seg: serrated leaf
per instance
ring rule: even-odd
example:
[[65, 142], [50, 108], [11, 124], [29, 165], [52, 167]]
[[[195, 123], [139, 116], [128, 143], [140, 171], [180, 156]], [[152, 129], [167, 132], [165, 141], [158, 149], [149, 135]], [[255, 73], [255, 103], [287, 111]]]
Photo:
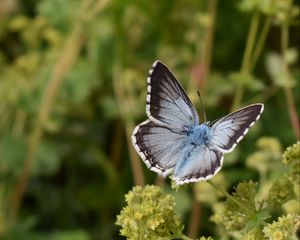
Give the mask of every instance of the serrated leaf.
[[255, 214], [253, 218], [249, 220], [249, 221], [243, 230], [243, 232], [248, 232], [256, 228], [259, 229], [259, 227], [263, 225], [266, 219], [271, 218], [270, 213], [268, 209], [263, 209], [256, 214]]

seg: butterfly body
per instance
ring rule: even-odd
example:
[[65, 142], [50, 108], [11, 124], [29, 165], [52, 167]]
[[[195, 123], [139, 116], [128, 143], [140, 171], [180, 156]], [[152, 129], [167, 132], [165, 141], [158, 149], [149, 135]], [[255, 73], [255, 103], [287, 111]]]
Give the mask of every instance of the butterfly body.
[[196, 125], [192, 125], [186, 134], [187, 134], [188, 143], [195, 146], [208, 145], [209, 145], [213, 136], [213, 131], [208, 125], [204, 123], [205, 124]]
[[224, 153], [231, 152], [259, 118], [263, 110], [263, 104], [258, 103], [244, 107], [215, 121], [199, 124], [199, 118], [195, 108], [186, 94], [184, 90], [169, 69], [160, 62], [156, 61], [149, 72], [147, 83], [146, 111], [148, 119], [134, 128], [132, 136], [132, 140], [134, 147], [149, 169], [162, 175], [165, 176], [173, 172], [173, 178], [178, 185], [190, 182], [194, 182], [208, 179], [214, 176], [221, 168], [223, 161]]

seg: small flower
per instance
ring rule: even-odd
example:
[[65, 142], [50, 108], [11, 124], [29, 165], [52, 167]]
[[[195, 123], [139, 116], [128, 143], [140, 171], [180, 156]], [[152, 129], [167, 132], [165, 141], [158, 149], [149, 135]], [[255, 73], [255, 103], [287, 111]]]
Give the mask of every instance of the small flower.
[[225, 207], [223, 203], [219, 202], [218, 202], [216, 203], [212, 206], [212, 207], [214, 214], [210, 217], [210, 221], [211, 221], [218, 225], [221, 224], [223, 224], [223, 214], [225, 210]]
[[213, 240], [213, 238], [211, 237], [200, 237], [200, 239], [198, 240]]
[[266, 202], [270, 207], [275, 208], [280, 206], [287, 202], [295, 197], [295, 194], [293, 190], [293, 184], [291, 180], [290, 180], [288, 176], [284, 176], [274, 182], [269, 191], [267, 196], [266, 197]]
[[294, 162], [299, 163], [300, 159], [300, 141], [298, 141], [298, 142], [287, 148], [283, 155], [283, 163], [287, 165], [289, 164], [293, 164]]
[[223, 223], [226, 229], [231, 230], [240, 230], [246, 227], [247, 223], [254, 217], [256, 213], [255, 198], [256, 186], [257, 184], [251, 181], [249, 182], [239, 183], [237, 187], [236, 186], [236, 191], [232, 194], [232, 198], [227, 198], [225, 205], [225, 209], [223, 215]]
[[275, 221], [271, 224], [267, 224], [267, 226], [263, 228], [263, 232], [266, 238], [272, 240], [296, 240], [297, 238], [295, 234], [296, 230], [299, 225], [299, 214], [298, 216], [290, 214], [286, 215], [278, 218], [278, 221]]
[[165, 194], [159, 187], [147, 185], [143, 188], [139, 186], [134, 187], [125, 197], [127, 204], [127, 206], [122, 209], [120, 215], [117, 216], [116, 224], [121, 226], [120, 234], [130, 239], [150, 239], [171, 238], [173, 236], [181, 236], [182, 234], [183, 226], [174, 211], [175, 204], [175, 200], [173, 196], [169, 194]]
[[286, 165], [290, 166], [292, 170], [292, 177], [295, 183], [298, 183], [296, 184], [300, 185], [300, 141], [298, 141], [298, 142], [287, 148], [283, 155], [283, 159], [282, 162]]
[[280, 160], [282, 152], [281, 151], [281, 147], [280, 143], [277, 138], [269, 137], [261, 137], [256, 143], [256, 144], [259, 149], [259, 150], [252, 154], [248, 157], [246, 162], [247, 166], [257, 169], [261, 174], [265, 174], [269, 169], [270, 171], [270, 163], [277, 160]]
[[263, 234], [261, 230], [256, 228], [248, 232], [247, 233], [244, 238], [244, 239], [251, 240], [264, 239], [263, 236]]

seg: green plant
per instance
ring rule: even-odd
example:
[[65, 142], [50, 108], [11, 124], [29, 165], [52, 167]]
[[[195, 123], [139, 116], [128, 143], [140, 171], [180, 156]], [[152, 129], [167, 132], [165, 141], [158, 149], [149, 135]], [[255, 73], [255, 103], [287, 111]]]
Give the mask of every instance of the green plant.
[[[215, 208], [211, 220], [221, 228], [223, 227], [227, 230], [222, 235], [223, 239], [226, 235], [235, 239], [296, 239], [296, 232], [300, 225], [299, 206], [294, 209], [290, 212], [284, 209], [284, 205], [292, 200], [299, 201], [299, 184], [294, 177], [294, 167], [300, 165], [300, 141], [292, 146], [287, 148], [282, 157], [282, 162], [291, 164], [292, 169], [285, 169], [280, 173], [284, 175], [276, 179], [268, 179], [269, 191], [262, 196], [258, 196], [257, 191], [257, 184], [251, 181], [239, 183], [231, 195], [225, 192], [211, 181], [207, 182], [226, 197], [226, 201], [216, 199], [209, 202], [213, 204], [222, 204]], [[183, 226], [174, 210], [175, 205], [174, 196], [165, 193], [157, 186], [147, 186], [143, 187], [135, 187], [126, 196], [127, 205], [118, 216], [116, 224], [121, 226], [121, 235], [125, 236], [129, 239], [190, 239], [182, 234]], [[276, 212], [281, 212], [281, 216], [275, 221]], [[202, 191], [201, 194], [207, 194], [208, 192]], [[273, 223], [269, 222], [273, 219]]]
[[[124, 194], [134, 185], [144, 186], [149, 183], [160, 185], [161, 195], [172, 194], [174, 215], [180, 216], [180, 226], [186, 226], [179, 234], [182, 238], [187, 237], [194, 239], [201, 235], [227, 239], [233, 238], [221, 220], [230, 193], [255, 186], [255, 207], [252, 211], [258, 220], [251, 222], [267, 224], [252, 229], [252, 236], [265, 234], [260, 230], [282, 219], [293, 219], [298, 207], [298, 189], [282, 189], [283, 184], [289, 186], [299, 181], [299, 169], [288, 153], [283, 164], [281, 160], [282, 149], [294, 142], [297, 133], [299, 96], [298, 19], [299, 5], [297, 1], [265, 0], [222, 1], [212, 0], [189, 1], [173, 0], [156, 1], [138, 0], [118, 1], [96, 0], [71, 1], [67, 0], [0, 0], [0, 239], [7, 240], [119, 239], [119, 227], [114, 224], [116, 216], [124, 204]], [[264, 102], [265, 110], [261, 119], [232, 153], [226, 155], [223, 168], [209, 183], [203, 182], [182, 187], [176, 191], [165, 184], [170, 180], [160, 178], [148, 171], [133, 150], [130, 138], [133, 127], [145, 117], [146, 76], [150, 66], [157, 58], [170, 67], [184, 86], [195, 106], [199, 107], [197, 88], [201, 91], [208, 119], [212, 120], [228, 113], [230, 109], [256, 102]], [[230, 230], [236, 239], [243, 234], [240, 229]], [[259, 211], [270, 205], [269, 218]], [[234, 206], [234, 199], [227, 204]], [[298, 153], [295, 144], [293, 153]], [[235, 215], [226, 215], [230, 220]]]

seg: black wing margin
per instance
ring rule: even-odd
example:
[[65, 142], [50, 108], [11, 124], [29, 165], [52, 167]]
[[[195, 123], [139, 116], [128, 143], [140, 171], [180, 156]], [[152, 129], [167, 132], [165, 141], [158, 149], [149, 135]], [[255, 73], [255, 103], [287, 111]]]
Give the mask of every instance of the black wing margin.
[[159, 61], [155, 61], [152, 67], [149, 72], [149, 75], [147, 79], [147, 99], [146, 112], [148, 117], [151, 121], [155, 122], [160, 125], [164, 125], [172, 128], [181, 128], [184, 126], [194, 124], [198, 124], [199, 122], [198, 116], [194, 106], [193, 105], [182, 87], [168, 68]]
[[260, 117], [262, 113], [264, 108], [263, 104], [258, 103], [247, 106], [225, 116], [213, 123], [212, 123], [211, 127], [213, 131], [213, 137], [211, 142], [213, 146], [218, 148], [222, 153], [230, 152], [234, 149], [237, 144], [241, 141], [248, 131]]

